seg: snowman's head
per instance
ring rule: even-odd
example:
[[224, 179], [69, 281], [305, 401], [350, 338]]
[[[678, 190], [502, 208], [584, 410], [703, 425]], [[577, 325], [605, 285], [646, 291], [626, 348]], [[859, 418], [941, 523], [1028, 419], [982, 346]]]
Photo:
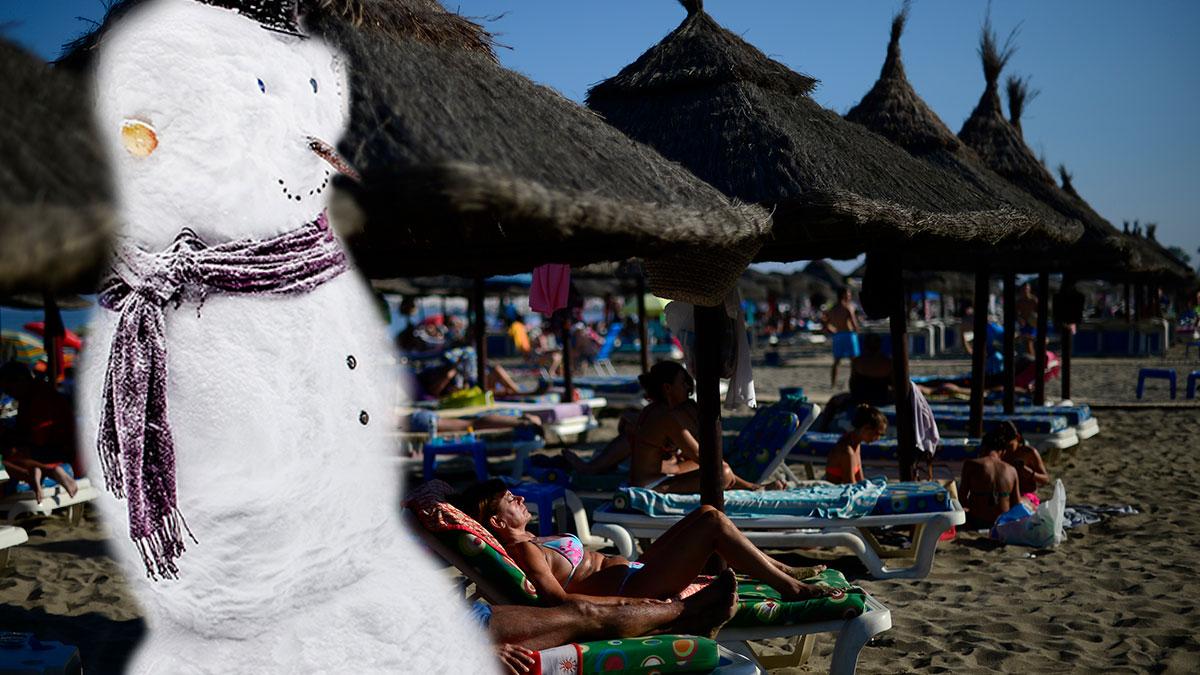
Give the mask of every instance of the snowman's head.
[[339, 55], [319, 41], [271, 30], [234, 11], [189, 0], [152, 0], [129, 15], [106, 36], [100, 48], [96, 79], [99, 122], [116, 170], [126, 234], [153, 251], [167, 245], [184, 226], [212, 243], [248, 237], [261, 238], [283, 233], [317, 217], [327, 202], [336, 168], [329, 153], [344, 130], [348, 114], [349, 88]]

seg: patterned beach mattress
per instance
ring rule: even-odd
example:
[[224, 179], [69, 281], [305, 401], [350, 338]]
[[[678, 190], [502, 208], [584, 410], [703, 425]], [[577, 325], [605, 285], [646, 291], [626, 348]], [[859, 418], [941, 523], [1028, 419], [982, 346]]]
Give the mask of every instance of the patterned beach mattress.
[[[841, 436], [838, 432], [810, 432], [804, 433], [792, 451], [792, 455], [803, 459], [826, 458]], [[943, 438], [935, 458], [935, 462], [957, 462], [978, 457], [977, 440], [964, 438]], [[863, 443], [862, 448], [862, 458], [864, 462], [877, 461], [898, 462], [898, 440], [890, 436], [874, 443]]]
[[653, 636], [569, 644], [534, 653], [535, 662], [530, 672], [546, 675], [589, 675], [610, 672], [637, 674], [710, 672], [720, 664], [718, 643], [710, 639], [684, 635], [658, 635]]
[[[1069, 426], [1077, 426], [1094, 418], [1087, 404], [1071, 406], [1044, 406], [1020, 405], [1015, 407], [1014, 412], [1018, 415], [1049, 415], [1065, 417]], [[942, 414], [957, 415], [969, 414], [966, 405], [953, 403], [931, 403], [931, 409], [939, 418]], [[984, 407], [985, 414], [1003, 414], [1003, 405], [989, 405]]]
[[[725, 492], [724, 512], [732, 518], [758, 518], [778, 516], [788, 516], [847, 519], [871, 515], [898, 515], [918, 513], [933, 513], [954, 510], [948, 491], [937, 482], [907, 482], [887, 483], [881, 477], [856, 484], [814, 484], [780, 490], [760, 491], [729, 490]], [[622, 488], [614, 498], [613, 509], [641, 513], [654, 517], [679, 517], [700, 507], [700, 496], [695, 494], [668, 494], [642, 488]]]

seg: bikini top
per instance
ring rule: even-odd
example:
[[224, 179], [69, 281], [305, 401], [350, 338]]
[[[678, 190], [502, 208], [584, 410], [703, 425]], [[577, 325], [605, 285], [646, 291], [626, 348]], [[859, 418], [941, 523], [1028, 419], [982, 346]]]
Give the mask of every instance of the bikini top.
[[585, 552], [581, 541], [575, 534], [564, 534], [538, 542], [539, 546], [555, 551], [560, 554], [572, 565], [572, 569], [566, 580], [561, 584], [565, 588], [569, 584], [575, 572], [583, 560]]

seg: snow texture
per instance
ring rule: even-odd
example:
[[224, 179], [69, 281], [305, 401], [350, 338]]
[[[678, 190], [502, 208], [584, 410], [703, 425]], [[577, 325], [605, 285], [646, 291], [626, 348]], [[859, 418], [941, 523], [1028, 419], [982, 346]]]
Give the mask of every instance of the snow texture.
[[[465, 604], [399, 521], [399, 483], [392, 440], [399, 389], [384, 324], [363, 280], [352, 270], [300, 297], [210, 295], [199, 310], [193, 302], [166, 309], [168, 412], [176, 442], [179, 507], [196, 538], [179, 559], [180, 579], [151, 582], [129, 537], [126, 504], [105, 493], [98, 502], [117, 542], [115, 548], [150, 625], [131, 673], [326, 672], [493, 672], [496, 666], [484, 635], [468, 617]], [[334, 144], [346, 123], [349, 90], [340, 59], [321, 43], [265, 30], [237, 13], [187, 0], [156, 0], [139, 9], [108, 35], [95, 77], [98, 119], [116, 170], [124, 234], [145, 251], [160, 251], [188, 226], [211, 244], [242, 238], [263, 238], [289, 231], [315, 219], [325, 206], [330, 166], [309, 149], [309, 136]], [[95, 448], [104, 373], [117, 315], [97, 309], [81, 374], [82, 447], [91, 450], [94, 479], [100, 478]], [[157, 133], [158, 147], [149, 156], [136, 157], [121, 146], [121, 127], [129, 119], [146, 123]]]

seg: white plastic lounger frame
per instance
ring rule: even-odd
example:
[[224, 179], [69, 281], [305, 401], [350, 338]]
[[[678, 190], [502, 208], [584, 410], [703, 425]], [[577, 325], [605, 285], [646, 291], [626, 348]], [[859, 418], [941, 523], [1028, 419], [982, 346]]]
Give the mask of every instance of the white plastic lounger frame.
[[[848, 547], [864, 564], [872, 576], [878, 579], [903, 578], [925, 578], [930, 573], [940, 536], [951, 527], [965, 523], [965, 512], [959, 502], [953, 499], [954, 510], [942, 512], [871, 516], [848, 519], [834, 519], [794, 516], [778, 516], [758, 518], [731, 517], [732, 522], [756, 545], [767, 548], [821, 548]], [[594, 512], [595, 523], [623, 527], [633, 539], [656, 539], [682, 517], [653, 517], [642, 514], [611, 511], [610, 505], [603, 505]], [[896, 550], [884, 548], [868, 530], [886, 526], [918, 526], [914, 547], [908, 550]], [[632, 558], [635, 553], [632, 547], [620, 549], [620, 541], [614, 541], [622, 555]], [[909, 563], [902, 567], [891, 567], [888, 563], [897, 560]]]
[[70, 497], [62, 486], [57, 485], [43, 490], [43, 498], [41, 502], [36, 501], [32, 491], [19, 493], [0, 499], [0, 518], [12, 520], [25, 515], [38, 515], [49, 516], [56, 510], [68, 508], [68, 518], [72, 524], [78, 523], [82, 517], [82, 505], [97, 498], [99, 493], [91, 484], [90, 479], [84, 477], [77, 480], [78, 491], [74, 497]]
[[[794, 666], [803, 662], [811, 653], [814, 636], [823, 633], [834, 633], [838, 635], [829, 672], [833, 675], [852, 675], [855, 671], [860, 650], [872, 637], [892, 627], [890, 610], [871, 596], [866, 595], [866, 613], [852, 619], [779, 626], [753, 627], [728, 627], [720, 631], [716, 639], [732, 651], [750, 658], [765, 670]], [[424, 528], [408, 509], [404, 509], [403, 516], [410, 527], [435, 554], [454, 567], [476, 585], [476, 592], [473, 597], [480, 597], [493, 604], [516, 604], [518, 601], [489, 582], [476, 572], [461, 553], [446, 546]], [[759, 656], [748, 642], [781, 637], [793, 637], [793, 652], [781, 655]]]
[[[890, 610], [872, 596], [866, 595], [866, 612], [856, 618], [794, 625], [754, 627], [727, 627], [721, 630], [715, 638], [722, 644], [752, 659], [766, 670], [795, 667], [804, 663], [810, 656], [817, 634], [832, 633], [837, 635], [829, 670], [830, 675], [853, 675], [862, 649], [872, 637], [890, 629], [892, 625]], [[750, 644], [751, 641], [772, 639], [782, 637], [792, 637], [793, 652], [787, 654], [771, 655], [759, 655]]]
[[26, 532], [22, 527], [14, 526], [0, 526], [0, 571], [7, 566], [12, 546], [13, 547], [26, 542], [29, 538]]

